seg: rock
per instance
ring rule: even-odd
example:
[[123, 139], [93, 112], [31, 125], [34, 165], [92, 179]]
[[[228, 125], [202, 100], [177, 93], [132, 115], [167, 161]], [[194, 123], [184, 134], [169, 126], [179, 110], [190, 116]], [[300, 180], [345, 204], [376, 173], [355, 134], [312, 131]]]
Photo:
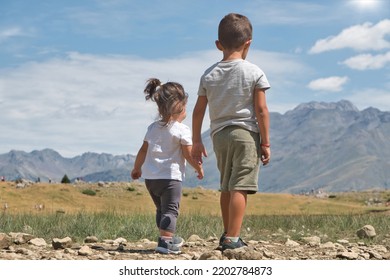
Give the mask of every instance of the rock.
[[18, 248], [16, 251], [15, 249], [15, 253], [25, 255], [29, 256], [27, 255], [34, 255], [33, 251], [29, 250], [25, 248]]
[[193, 235], [191, 235], [187, 240], [187, 242], [201, 242], [204, 240], [197, 235], [195, 234]]
[[326, 242], [326, 243], [320, 245], [320, 248], [329, 249], [335, 249], [336, 247], [334, 243], [330, 242]]
[[199, 260], [221, 260], [223, 259], [221, 251], [217, 250], [212, 250], [214, 251], [207, 252], [202, 254], [199, 258]]
[[52, 245], [55, 250], [60, 249], [68, 248], [72, 247], [72, 239], [70, 237], [66, 237], [62, 239], [54, 238], [52, 241]]
[[288, 238], [285, 244], [285, 245], [289, 247], [293, 247], [300, 246], [300, 245], [299, 243], [289, 239]]
[[46, 247], [47, 245], [46, 241], [42, 238], [33, 238], [35, 239], [31, 239], [28, 243], [35, 246], [40, 247]]
[[88, 246], [82, 246], [78, 252], [79, 255], [84, 256], [89, 256], [93, 255], [93, 253], [92, 249]]
[[312, 236], [308, 237], [303, 237], [302, 239], [305, 243], [310, 245], [311, 246], [319, 246], [321, 242], [320, 238], [316, 236]]
[[359, 256], [358, 253], [352, 252], [342, 252], [336, 255], [339, 258], [343, 259], [354, 260], [358, 259]]
[[86, 243], [96, 243], [98, 242], [98, 238], [95, 236], [89, 236], [85, 238], [84, 241]]
[[124, 238], [118, 238], [114, 240], [113, 243], [114, 245], [118, 245], [124, 243], [125, 243], [128, 241]]
[[34, 236], [26, 233], [16, 233], [12, 232], [8, 234], [10, 235], [12, 239], [15, 244], [24, 244], [28, 242], [32, 239], [34, 238]]
[[4, 233], [0, 233], [0, 249], [8, 248], [13, 243], [11, 237], [10, 237]]
[[366, 225], [364, 226], [356, 232], [357, 236], [362, 239], [365, 238], [371, 239], [375, 237], [376, 235], [375, 228], [371, 225]]
[[[390, 260], [390, 253], [388, 249], [389, 239], [382, 240], [383, 244], [371, 244], [374, 242], [346, 243], [344, 246], [338, 243], [327, 242], [316, 246], [308, 246], [288, 239], [284, 244], [272, 240], [262, 241], [252, 241], [248, 246], [232, 250], [219, 251], [215, 250], [217, 246], [215, 238], [209, 238], [205, 240], [195, 235], [188, 239], [197, 241], [188, 246], [186, 241], [182, 248], [182, 254], [160, 254], [155, 252], [156, 243], [145, 239], [123, 243], [125, 247], [123, 251], [118, 251], [118, 246], [114, 243], [126, 240], [119, 238], [105, 242], [93, 242], [86, 245], [81, 245], [72, 242], [71, 238], [67, 237], [62, 239], [53, 238], [51, 246], [38, 246], [43, 238], [33, 238], [26, 242], [33, 246], [27, 246], [22, 236], [28, 238], [32, 237], [21, 233], [5, 234], [0, 232], [0, 260], [152, 260], [225, 260], [229, 259], [236, 260], [259, 260], [263, 259], [282, 260], [338, 260], [342, 259], [355, 260]], [[310, 243], [318, 239], [306, 240]]]
[[262, 253], [253, 249], [252, 247], [240, 247], [242, 248], [232, 249], [228, 249], [223, 252], [223, 256], [227, 257], [228, 259], [241, 260], [261, 260], [263, 257]]

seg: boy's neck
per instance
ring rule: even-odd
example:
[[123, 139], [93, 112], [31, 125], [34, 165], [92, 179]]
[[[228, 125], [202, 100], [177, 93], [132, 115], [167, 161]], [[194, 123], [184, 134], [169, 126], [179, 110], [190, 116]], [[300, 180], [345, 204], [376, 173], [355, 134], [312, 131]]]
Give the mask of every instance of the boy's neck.
[[225, 52], [223, 53], [223, 57], [222, 61], [228, 61], [240, 59], [246, 59], [243, 56], [243, 55], [242, 51], [233, 51], [231, 52]]

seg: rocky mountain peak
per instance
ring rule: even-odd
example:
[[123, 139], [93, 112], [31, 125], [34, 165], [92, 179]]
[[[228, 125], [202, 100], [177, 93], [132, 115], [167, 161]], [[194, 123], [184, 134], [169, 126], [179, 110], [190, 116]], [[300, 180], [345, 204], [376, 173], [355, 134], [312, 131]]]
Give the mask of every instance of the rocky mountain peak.
[[293, 111], [308, 110], [332, 110], [347, 111], [351, 111], [358, 112], [359, 110], [358, 108], [349, 101], [345, 100], [340, 100], [342, 101], [334, 102], [318, 102], [314, 101], [307, 103], [303, 103], [297, 106]]

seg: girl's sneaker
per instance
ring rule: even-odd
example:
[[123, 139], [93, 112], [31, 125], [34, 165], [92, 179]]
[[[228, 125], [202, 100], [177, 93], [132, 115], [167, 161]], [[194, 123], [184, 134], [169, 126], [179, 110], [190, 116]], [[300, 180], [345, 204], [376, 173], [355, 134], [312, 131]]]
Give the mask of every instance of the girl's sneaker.
[[177, 236], [173, 236], [171, 242], [177, 246], [180, 247], [183, 245], [184, 241], [181, 237]]
[[175, 237], [170, 240], [165, 240], [160, 237], [159, 237], [158, 241], [158, 245], [156, 249], [157, 252], [164, 254], [181, 254], [180, 247], [183, 243], [183, 239], [182, 239], [179, 237]]

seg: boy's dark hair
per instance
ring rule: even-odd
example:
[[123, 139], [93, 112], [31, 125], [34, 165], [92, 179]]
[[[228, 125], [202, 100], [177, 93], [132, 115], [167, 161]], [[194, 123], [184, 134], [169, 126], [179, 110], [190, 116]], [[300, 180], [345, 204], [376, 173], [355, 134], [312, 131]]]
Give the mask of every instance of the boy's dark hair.
[[183, 111], [186, 105], [188, 99], [188, 95], [181, 84], [174, 82], [169, 82], [162, 84], [159, 79], [152, 78], [147, 81], [147, 84], [144, 90], [145, 98], [147, 100], [151, 100], [157, 103], [159, 114], [162, 122], [163, 121], [166, 126], [169, 122], [172, 115], [179, 114]]
[[235, 50], [242, 46], [246, 42], [252, 39], [252, 26], [249, 20], [246, 16], [234, 13], [230, 13], [223, 18], [220, 22], [218, 30], [218, 39], [221, 44], [225, 49], [230, 50]]

